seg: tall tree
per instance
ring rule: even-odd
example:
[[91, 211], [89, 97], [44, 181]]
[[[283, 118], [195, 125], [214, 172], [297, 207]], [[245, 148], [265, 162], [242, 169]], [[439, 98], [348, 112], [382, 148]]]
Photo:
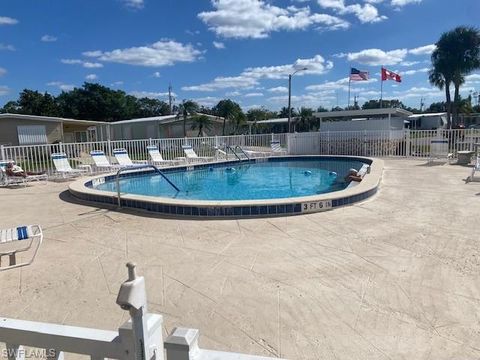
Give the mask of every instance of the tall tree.
[[[464, 77], [474, 70], [480, 68], [480, 33], [477, 28], [461, 26], [447, 32], [443, 33], [436, 44], [436, 48], [433, 52], [431, 57], [432, 63], [432, 69], [429, 74], [429, 79], [431, 83], [441, 89], [445, 89], [446, 96], [447, 114], [448, 122], [447, 126], [451, 127], [451, 113], [453, 112], [455, 123], [457, 122], [459, 101], [460, 101], [459, 92], [460, 87], [464, 82]], [[455, 89], [453, 107], [453, 111], [450, 93], [450, 85], [453, 83]]]
[[300, 131], [307, 132], [310, 130], [311, 126], [311, 122], [313, 119], [313, 109], [304, 107], [301, 107], [298, 112], [298, 116], [299, 120], [297, 123], [296, 131]]
[[179, 107], [179, 115], [181, 115], [183, 119], [183, 127], [184, 137], [188, 136], [187, 135], [187, 132], [186, 123], [188, 116], [193, 116], [198, 112], [199, 106], [197, 103], [191, 100], [183, 100]]
[[223, 117], [223, 122], [222, 135], [225, 135], [226, 126], [226, 122], [232, 120], [244, 113], [239, 105], [239, 104], [229, 99], [225, 99], [218, 102], [216, 106], [213, 108], [214, 114], [220, 117]]
[[192, 118], [192, 122], [191, 129], [194, 130], [198, 129], [198, 135], [196, 135], [200, 137], [203, 134], [204, 130], [210, 130], [212, 126], [213, 123], [210, 117], [204, 114], [200, 114], [193, 117]]

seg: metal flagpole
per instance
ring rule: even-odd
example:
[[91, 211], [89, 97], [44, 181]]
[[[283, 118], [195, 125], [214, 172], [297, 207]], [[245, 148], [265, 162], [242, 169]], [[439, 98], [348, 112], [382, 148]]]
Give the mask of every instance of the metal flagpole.
[[347, 110], [349, 109], [350, 105], [350, 93], [351, 79], [351, 75], [352, 69], [350, 66], [350, 71], [348, 77], [349, 75], [349, 80], [348, 95], [348, 103]]
[[383, 67], [382, 65], [381, 72], [381, 91], [380, 104], [380, 108], [382, 108], [383, 96]]

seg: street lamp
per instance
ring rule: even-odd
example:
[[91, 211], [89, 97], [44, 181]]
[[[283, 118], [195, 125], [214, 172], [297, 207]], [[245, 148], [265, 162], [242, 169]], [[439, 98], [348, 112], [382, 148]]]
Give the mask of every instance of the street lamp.
[[289, 78], [288, 95], [288, 133], [292, 132], [291, 131], [291, 84], [292, 76], [301, 71], [304, 71], [309, 70], [306, 67], [305, 68], [299, 69], [295, 71], [291, 74], [289, 74]]

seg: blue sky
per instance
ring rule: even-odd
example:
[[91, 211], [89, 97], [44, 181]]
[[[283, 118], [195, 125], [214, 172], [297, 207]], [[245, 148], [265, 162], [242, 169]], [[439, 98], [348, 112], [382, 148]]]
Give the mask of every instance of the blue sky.
[[[307, 71], [294, 75], [292, 89], [292, 106], [345, 106], [347, 102], [348, 76], [349, 66], [370, 72], [370, 82], [357, 82], [352, 85], [352, 95], [358, 95], [360, 102], [379, 97], [380, 86], [379, 73], [381, 65], [402, 75], [403, 81], [400, 85], [390, 81], [384, 83], [384, 98], [398, 98], [408, 105], [418, 107], [422, 96], [427, 104], [443, 99], [443, 94], [429, 85], [427, 79], [430, 52], [441, 33], [460, 25], [478, 25], [480, 4], [478, 0], [304, 0], [14, 0], [3, 0], [0, 9], [0, 105], [17, 97], [22, 89], [27, 88], [57, 94], [88, 81], [123, 90], [133, 95], [155, 97], [165, 100], [168, 84], [172, 83], [177, 103], [183, 99], [193, 99], [209, 107], [223, 98], [230, 98], [240, 103], [244, 109], [261, 105], [274, 110], [287, 105], [288, 74], [298, 68], [307, 67]], [[480, 90], [480, 72], [469, 76], [463, 90], [464, 95], [473, 89]]]

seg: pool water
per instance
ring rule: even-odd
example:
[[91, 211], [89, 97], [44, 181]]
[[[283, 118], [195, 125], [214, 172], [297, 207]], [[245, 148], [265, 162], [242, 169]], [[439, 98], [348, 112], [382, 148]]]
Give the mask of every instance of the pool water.
[[[315, 195], [342, 190], [349, 185], [343, 180], [350, 168], [360, 169], [364, 163], [355, 160], [318, 159], [310, 160], [292, 160], [244, 163], [236, 163], [223, 166], [206, 167], [189, 171], [180, 171], [166, 172], [165, 175], [179, 188], [180, 192], [175, 191], [159, 174], [153, 173], [120, 179], [120, 188], [122, 193], [193, 200], [252, 200], [295, 197]], [[116, 192], [116, 182], [112, 180], [96, 186], [95, 189]]]

